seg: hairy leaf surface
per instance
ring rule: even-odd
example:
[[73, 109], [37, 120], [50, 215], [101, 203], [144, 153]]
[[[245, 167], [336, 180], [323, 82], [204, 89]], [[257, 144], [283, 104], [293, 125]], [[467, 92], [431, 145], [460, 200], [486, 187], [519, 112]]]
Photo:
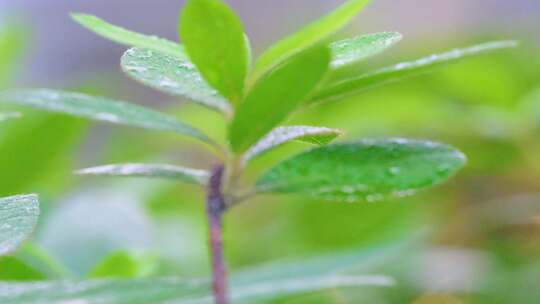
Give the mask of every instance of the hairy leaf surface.
[[0, 198], [0, 256], [12, 253], [15, 250], [30, 236], [36, 226], [39, 214], [39, 204], [37, 195], [32, 194], [30, 195], [20, 195], [2, 198]]
[[209, 108], [229, 115], [232, 111], [230, 106], [226, 99], [224, 98], [204, 80], [195, 66], [186, 58], [179, 58], [145, 49], [132, 48], [125, 52], [121, 60], [121, 65], [124, 72], [134, 79], [144, 84], [156, 89], [172, 95], [184, 97]]

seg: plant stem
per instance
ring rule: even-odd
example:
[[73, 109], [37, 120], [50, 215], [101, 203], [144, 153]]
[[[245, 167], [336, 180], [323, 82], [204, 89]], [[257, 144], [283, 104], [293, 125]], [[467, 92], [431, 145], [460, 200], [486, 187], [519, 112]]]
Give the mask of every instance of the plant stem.
[[222, 192], [222, 184], [224, 169], [223, 164], [218, 164], [213, 167], [209, 181], [207, 193], [207, 213], [209, 226], [210, 246], [212, 263], [213, 277], [213, 291], [216, 304], [227, 304], [227, 274], [224, 257], [222, 239], [223, 231], [222, 227], [223, 219], [223, 215], [226, 209], [226, 204], [224, 196]]

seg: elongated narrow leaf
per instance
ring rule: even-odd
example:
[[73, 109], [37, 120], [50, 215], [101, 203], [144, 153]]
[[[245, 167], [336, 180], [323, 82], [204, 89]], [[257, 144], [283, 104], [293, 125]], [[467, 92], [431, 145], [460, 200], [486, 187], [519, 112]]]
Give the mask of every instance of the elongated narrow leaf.
[[286, 126], [276, 128], [258, 142], [258, 143], [248, 150], [244, 156], [244, 162], [248, 161], [286, 143], [294, 140], [298, 140], [317, 145], [324, 145], [329, 143], [342, 134], [340, 130], [321, 127], [303, 126]]
[[230, 105], [216, 90], [209, 86], [192, 63], [186, 58], [180, 58], [160, 53], [145, 49], [132, 48], [124, 53], [121, 60], [121, 65], [126, 74], [138, 81], [144, 84], [169, 94], [177, 96], [185, 97], [195, 102], [228, 115], [232, 112]]
[[254, 67], [253, 78], [256, 79], [292, 56], [310, 47], [327, 38], [342, 28], [368, 4], [370, 0], [349, 0], [331, 13], [316, 21], [299, 31], [289, 36], [275, 44], [262, 54], [256, 62]]
[[335, 42], [330, 44], [330, 48], [332, 53], [332, 62], [331, 64], [332, 68], [338, 68], [355, 63], [376, 55], [384, 51], [398, 42], [402, 39], [402, 34], [395, 32], [380, 32], [382, 33], [377, 33], [360, 36]]
[[375, 201], [394, 196], [398, 197], [412, 195], [417, 191], [440, 183], [446, 180], [465, 164], [465, 157], [461, 152], [447, 145], [426, 141], [399, 139], [380, 139], [376, 140], [366, 140], [355, 143], [349, 143], [330, 145], [318, 148], [296, 156], [279, 164], [261, 177], [256, 184], [261, 191], [277, 192], [279, 193], [296, 192], [304, 193], [325, 199], [350, 202], [363, 201]]
[[76, 93], [43, 89], [12, 90], [0, 93], [0, 100], [22, 105], [28, 106], [52, 112], [68, 114], [100, 121], [161, 131], [170, 131], [199, 139], [206, 142], [211, 142], [208, 137], [192, 127], [181, 122], [172, 117], [156, 111], [126, 102], [110, 100], [105, 98]]
[[517, 43], [514, 41], [499, 41], [481, 44], [467, 48], [457, 49], [444, 53], [436, 54], [414, 61], [400, 63], [394, 66], [386, 67], [364, 75], [331, 83], [319, 91], [314, 97], [311, 102], [319, 102], [333, 100], [347, 97], [361, 92], [370, 88], [409, 77], [428, 72], [434, 69], [469, 57], [476, 56], [498, 50], [516, 47]]
[[132, 47], [136, 47], [148, 49], [179, 58], [187, 58], [183, 47], [179, 44], [157, 36], [141, 34], [113, 25], [95, 16], [79, 13], [75, 13], [70, 15], [74, 20], [86, 28], [105, 38], [109, 39], [115, 42]]
[[[0, 300], [4, 304], [32, 304], [36, 303], [45, 304], [74, 303], [124, 304], [136, 303], [141, 304], [165, 304], [169, 303], [182, 304], [214, 304], [214, 299], [209, 290], [209, 284], [205, 282], [184, 280], [173, 278], [155, 278], [153, 279], [121, 279], [93, 280], [76, 282], [64, 281], [53, 281], [37, 283], [6, 283], [0, 284]], [[327, 276], [266, 282], [245, 284], [241, 286], [232, 286], [229, 298], [234, 303], [258, 303], [283, 297], [337, 288], [369, 286], [367, 287], [387, 287], [395, 285], [393, 279], [385, 276], [375, 275], [332, 275]]]
[[190, 58], [207, 81], [223, 95], [232, 101], [240, 101], [243, 95], [244, 84], [248, 69], [249, 49], [241, 21], [231, 8], [220, 0], [188, 0], [181, 15], [179, 32]]
[[134, 177], [154, 178], [175, 180], [202, 185], [206, 184], [208, 177], [208, 172], [203, 170], [199, 170], [164, 164], [138, 164], [132, 163], [130, 164], [115, 164], [88, 168], [77, 171], [76, 173], [82, 175], [96, 175], [111, 176]]
[[37, 281], [46, 279], [45, 275], [44, 275], [37, 270], [20, 259], [14, 256], [0, 256], [0, 281]]
[[0, 111], [0, 122], [7, 120], [12, 119], [20, 118], [22, 116], [21, 113], [15, 112], [7, 112], [1, 113]]
[[[246, 269], [232, 275], [230, 296], [232, 303], [260, 303], [279, 298], [336, 288], [351, 287], [386, 287], [394, 285], [394, 280], [390, 277], [378, 275], [360, 275], [361, 272], [373, 273], [376, 269], [402, 255], [403, 251], [411, 251], [413, 243], [408, 239], [365, 248], [361, 248], [307, 259], [282, 261]], [[118, 304], [136, 303], [141, 304], [177, 303], [182, 304], [212, 304], [213, 300], [210, 289], [210, 282], [206, 280], [183, 280], [172, 278], [156, 278], [152, 279], [108, 280], [95, 280], [79, 282], [54, 282], [35, 284], [22, 284], [18, 283], [0, 284], [0, 302], [4, 304], [27, 304], [31, 303], [50, 304], [84, 301], [85, 303]]]
[[307, 99], [309, 95], [321, 81], [327, 71], [330, 60], [329, 48], [324, 47], [316, 47], [298, 55], [278, 68], [272, 73], [260, 79], [248, 94], [245, 100], [239, 106], [230, 128], [230, 141], [234, 152], [244, 151], [270, 131], [296, 109], [298, 105]]
[[38, 196], [31, 194], [33, 195], [22, 195], [0, 198], [0, 256], [8, 254], [17, 249], [30, 235], [36, 226], [39, 214], [39, 209]]

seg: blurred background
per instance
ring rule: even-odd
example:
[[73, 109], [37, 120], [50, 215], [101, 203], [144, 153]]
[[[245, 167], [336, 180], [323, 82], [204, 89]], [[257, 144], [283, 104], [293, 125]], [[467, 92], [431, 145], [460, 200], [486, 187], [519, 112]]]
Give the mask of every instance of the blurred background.
[[[390, 51], [358, 67], [365, 70], [490, 40], [520, 39], [521, 47], [461, 62], [428, 75], [368, 91], [358, 96], [298, 113], [289, 122], [345, 129], [348, 139], [388, 136], [426, 138], [449, 143], [464, 151], [470, 160], [466, 168], [448, 183], [413, 197], [368, 204], [327, 203], [300, 196], [266, 197], [252, 200], [229, 213], [226, 219], [226, 253], [233, 269], [277, 260], [299, 258], [344, 251], [356, 251], [407, 241], [406, 250], [380, 252], [388, 259], [384, 262], [366, 266], [366, 272], [391, 274], [399, 279], [397, 288], [333, 291], [281, 301], [285, 303], [540, 303], [540, 101], [540, 2], [536, 0], [376, 0], [339, 36], [343, 37], [380, 31], [400, 31], [405, 39]], [[208, 169], [212, 158], [198, 145], [170, 135], [95, 124], [73, 118], [24, 110], [22, 119], [3, 122], [0, 131], [0, 196], [30, 192], [40, 192], [43, 201], [41, 221], [31, 243], [9, 262], [26, 269], [15, 273], [0, 272], [0, 279], [23, 280], [100, 276], [99, 266], [112, 258], [129, 259], [133, 270], [120, 276], [146, 276], [167, 275], [202, 276], [208, 273], [203, 194], [195, 187], [148, 180], [100, 179], [75, 177], [70, 173], [76, 168], [117, 162], [166, 162]], [[168, 111], [221, 139], [225, 137], [225, 123], [218, 115], [129, 81], [120, 71], [119, 59], [125, 48], [96, 36], [70, 20], [68, 12], [86, 12], [132, 30], [177, 40], [177, 16], [184, 1], [103, 0], [83, 1], [57, 0], [0, 0], [0, 89], [12, 87], [52, 87], [109, 96]], [[340, 5], [340, 0], [230, 0], [243, 20], [256, 54], [280, 38]], [[308, 148], [302, 144], [291, 144], [257, 160], [248, 172], [253, 176], [292, 153]], [[44, 259], [48, 266], [37, 270]]]

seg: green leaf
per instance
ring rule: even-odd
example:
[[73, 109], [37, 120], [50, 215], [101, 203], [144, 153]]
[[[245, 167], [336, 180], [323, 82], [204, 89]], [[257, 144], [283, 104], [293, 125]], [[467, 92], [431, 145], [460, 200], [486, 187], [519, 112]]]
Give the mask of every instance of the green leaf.
[[182, 12], [179, 27], [181, 38], [191, 59], [206, 80], [224, 96], [234, 102], [239, 102], [243, 95], [243, 89], [249, 65], [249, 49], [241, 21], [231, 8], [220, 0], [188, 0]]
[[142, 34], [127, 30], [117, 26], [110, 24], [103, 20], [95, 16], [79, 13], [74, 13], [70, 15], [74, 20], [86, 28], [105, 38], [127, 46], [148, 49], [179, 58], [187, 58], [184, 49], [180, 44], [161, 38], [154, 36]]
[[380, 32], [382, 33], [377, 33], [360, 36], [335, 42], [330, 44], [330, 48], [332, 53], [332, 60], [331, 65], [334, 69], [353, 64], [379, 54], [395, 44], [402, 39], [402, 34], [395, 32]]
[[283, 120], [303, 102], [322, 80], [327, 71], [330, 60], [329, 48], [324, 47], [317, 47], [306, 51], [296, 56], [267, 75], [259, 80], [248, 94], [245, 100], [239, 106], [231, 124], [229, 138], [234, 152], [244, 151], [270, 131]]
[[[235, 273], [231, 276], [231, 288], [230, 297], [233, 303], [263, 303], [274, 299], [335, 288], [352, 287], [386, 287], [394, 285], [394, 280], [390, 277], [378, 275], [361, 275], [360, 272], [371, 272], [402, 255], [403, 251], [410, 252], [412, 243], [410, 239], [389, 242], [366, 248], [356, 248], [341, 252], [299, 260], [290, 260], [254, 267]], [[95, 280], [79, 282], [52, 282], [36, 284], [6, 283], [0, 285], [0, 302], [4, 304], [28, 304], [32, 303], [49, 304], [73, 301], [82, 301], [86, 303], [117, 304], [135, 303], [140, 304], [176, 303], [181, 304], [212, 304], [213, 300], [210, 291], [210, 282], [203, 280], [183, 280], [172, 278], [155, 278], [151, 279], [110, 280]]]
[[39, 273], [46, 279], [59, 279], [72, 276], [71, 275], [68, 269], [60, 262], [48, 252], [34, 243], [28, 242], [16, 252], [15, 256], [18, 260]]
[[327, 38], [342, 28], [348, 23], [369, 3], [369, 0], [350, 0], [329, 14], [316, 21], [299, 31], [289, 36], [275, 44], [262, 54], [256, 62], [254, 68], [252, 78], [256, 79], [263, 75], [278, 65], [294, 55], [318, 43]]
[[[162, 303], [193, 304], [214, 304], [213, 298], [209, 291], [209, 284], [200, 280], [191, 281], [174, 278], [155, 278], [153, 279], [119, 279], [93, 280], [77, 282], [69, 281], [54, 281], [35, 283], [4, 283], [0, 285], [0, 300], [4, 304], [52, 304], [77, 302], [107, 304], [158, 304]], [[328, 276], [313, 277], [237, 285], [232, 286], [230, 296], [232, 303], [259, 303], [285, 296], [290, 296], [323, 290], [338, 288], [367, 286], [376, 287], [388, 287], [393, 285], [393, 279], [384, 276], [370, 275], [355, 276], [351, 275], [326, 275]]]
[[0, 281], [36, 281], [45, 279], [46, 277], [41, 273], [17, 257], [11, 256], [2, 256], [0, 259]]
[[497, 41], [477, 45], [467, 48], [457, 49], [444, 53], [436, 54], [413, 61], [400, 63], [393, 66], [382, 68], [375, 71], [360, 76], [338, 81], [328, 84], [318, 92], [314, 96], [310, 103], [315, 103], [345, 98], [359, 93], [367, 89], [384, 84], [431, 71], [432, 70], [466, 58], [480, 55], [498, 50], [516, 47], [518, 42], [512, 41]]
[[0, 100], [22, 105], [28, 106], [52, 112], [61, 113], [117, 124], [131, 126], [160, 131], [170, 131], [191, 137], [196, 138], [208, 143], [212, 141], [204, 134], [190, 126], [179, 121], [173, 117], [164, 114], [147, 108], [125, 102], [111, 100], [106, 98], [98, 97], [77, 93], [68, 92], [43, 89], [27, 89], [25, 90], [13, 90], [0, 93]]
[[36, 226], [39, 214], [39, 205], [37, 195], [32, 194], [30, 195], [20, 195], [3, 198], [0, 198], [0, 256], [12, 253], [15, 250], [30, 236]]
[[284, 144], [293, 140], [297, 140], [317, 145], [325, 145], [329, 143], [339, 136], [343, 134], [340, 130], [321, 127], [303, 126], [286, 126], [284, 127], [279, 127], [273, 130], [245, 153], [243, 159], [244, 163]]
[[133, 163], [129, 164], [117, 164], [88, 168], [76, 171], [76, 173], [82, 175], [95, 175], [112, 176], [135, 177], [155, 178], [177, 180], [196, 184], [205, 185], [208, 179], [208, 172], [203, 170], [199, 170], [176, 166], [160, 164], [138, 164]]
[[283, 193], [299, 192], [325, 199], [350, 202], [363, 201], [376, 201], [391, 197], [401, 197], [411, 195], [419, 190], [439, 184], [447, 179], [460, 169], [465, 164], [465, 156], [457, 150], [447, 145], [428, 141], [410, 140], [397, 138], [389, 139], [365, 140], [354, 143], [335, 144], [317, 148], [293, 157], [279, 164], [261, 177], [256, 184], [259, 191]]
[[126, 251], [120, 251], [112, 254], [107, 257], [92, 269], [89, 275], [92, 278], [135, 278], [146, 277], [152, 274], [156, 269], [158, 265], [155, 257], [148, 255], [131, 253]]
[[121, 60], [121, 65], [124, 72], [134, 79], [146, 85], [169, 94], [177, 96], [185, 97], [195, 102], [228, 115], [232, 113], [230, 104], [214, 89], [208, 85], [194, 65], [186, 58], [179, 58], [163, 54], [146, 49], [132, 48], [124, 53]]

